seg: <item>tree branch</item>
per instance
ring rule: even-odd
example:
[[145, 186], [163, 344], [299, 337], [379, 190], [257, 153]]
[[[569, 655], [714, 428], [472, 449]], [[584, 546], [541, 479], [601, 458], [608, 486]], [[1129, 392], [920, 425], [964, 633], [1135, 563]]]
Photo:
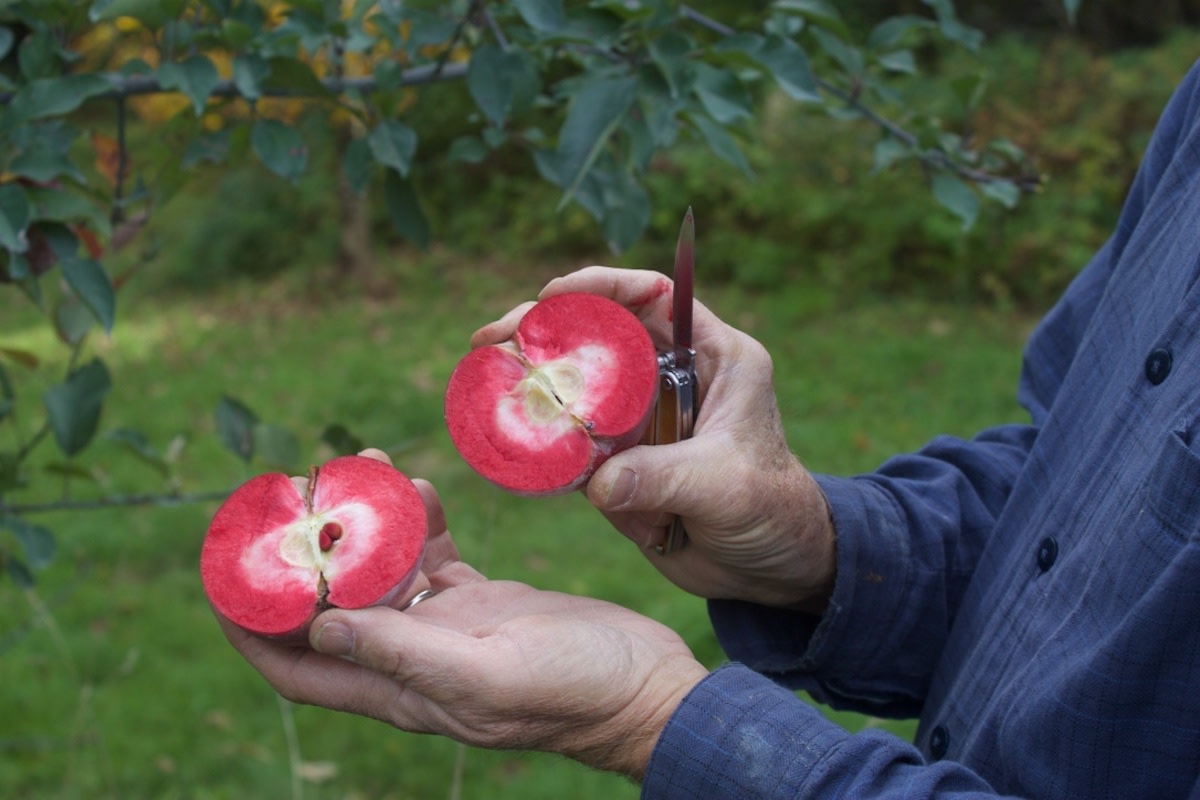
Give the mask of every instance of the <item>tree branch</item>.
[[22, 515], [63, 511], [98, 510], [113, 508], [148, 506], [170, 506], [224, 500], [232, 492], [228, 490], [193, 493], [174, 493], [154, 495], [148, 494], [116, 496], [91, 500], [63, 501], [51, 501], [42, 503], [10, 504], [0, 502], [0, 517], [7, 514]]
[[[104, 76], [113, 87], [110, 91], [103, 93], [97, 97], [113, 99], [176, 91], [175, 89], [165, 89], [155, 77], [143, 75], [126, 76], [110, 72]], [[439, 68], [438, 64], [429, 64], [403, 70], [400, 85], [405, 86], [425, 85], [465, 78], [468, 64], [452, 63]], [[378, 82], [374, 75], [347, 78], [331, 77], [321, 81], [324, 88], [332, 94], [343, 94], [353, 91], [368, 93], [377, 90]], [[210, 93], [209, 97], [241, 97], [240, 93], [233, 80], [221, 80]], [[302, 89], [263, 89], [263, 97], [289, 98], [310, 96], [312, 92]], [[10, 101], [15, 93], [0, 94], [0, 105]]]
[[[997, 175], [971, 168], [956, 161], [945, 153], [935, 150], [923, 150], [916, 155], [921, 163], [937, 168], [948, 170], [972, 182], [980, 184], [1008, 180], [1025, 192], [1035, 191], [1041, 184], [1041, 178], [1036, 175], [1024, 175], [1012, 177]], [[916, 135], [866, 105], [855, 95], [841, 89], [827, 80], [814, 76], [817, 87], [822, 92], [843, 101], [849, 107], [898, 140], [911, 147], [916, 148], [919, 140]], [[720, 36], [727, 38], [737, 33], [734, 29], [686, 5], [681, 5], [678, 12], [680, 17]]]

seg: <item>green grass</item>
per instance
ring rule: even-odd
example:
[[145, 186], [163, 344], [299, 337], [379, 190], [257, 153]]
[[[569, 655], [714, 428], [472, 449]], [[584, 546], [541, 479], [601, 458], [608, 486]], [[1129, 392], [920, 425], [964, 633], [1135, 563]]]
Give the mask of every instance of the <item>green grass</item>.
[[[391, 265], [392, 293], [315, 292], [281, 279], [265, 285], [239, 284], [205, 298], [125, 297], [114, 337], [92, 343], [115, 377], [101, 430], [135, 425], [162, 451], [179, 435], [188, 438], [176, 477], [185, 492], [228, 488], [260, 468], [240, 465], [216, 440], [211, 413], [222, 392], [234, 395], [270, 421], [291, 427], [302, 437], [305, 461], [325, 457], [316, 440], [326, 423], [342, 421], [367, 442], [386, 447], [404, 471], [435, 481], [465, 557], [495, 576], [611, 599], [668, 623], [712, 666], [722, 661], [701, 602], [672, 588], [577, 495], [547, 500], [510, 498], [465, 469], [449, 444], [441, 418], [441, 392], [470, 332], [535, 292], [552, 271], [465, 265], [437, 254]], [[59, 539], [60, 552], [29, 597], [7, 580], [0, 582], [0, 719], [0, 796], [87, 798], [290, 798], [291, 774], [281, 713], [271, 689], [225, 644], [207, 608], [195, 569], [201, 538], [214, 503], [38, 515]], [[845, 473], [868, 469], [893, 452], [918, 445], [936, 433], [969, 434], [983, 425], [1023, 418], [1012, 397], [1028, 319], [995, 311], [900, 302], [840, 311], [806, 305], [803, 286], [789, 286], [761, 295], [723, 289], [701, 291], [709, 306], [768, 345], [775, 359], [780, 400], [792, 446], [813, 470]], [[634, 798], [636, 787], [553, 756], [465, 750], [446, 740], [400, 733], [373, 722], [314, 708], [295, 708], [305, 798], [442, 798], [459, 779], [462, 798]], [[48, 328], [15, 292], [3, 293], [0, 345], [33, 349], [45, 359], [38, 372], [15, 371], [25, 431], [38, 424], [38, 394], [64, 367]], [[72, 482], [71, 497], [153, 490], [161, 484], [157, 474], [101, 440], [79, 460], [101, 483]], [[7, 497], [13, 503], [56, 498], [61, 480], [35, 472], [31, 489]], [[851, 729], [879, 723], [853, 715], [837, 715]], [[48, 442], [34, 468], [56, 459]], [[887, 723], [899, 735], [911, 736], [912, 724]]]

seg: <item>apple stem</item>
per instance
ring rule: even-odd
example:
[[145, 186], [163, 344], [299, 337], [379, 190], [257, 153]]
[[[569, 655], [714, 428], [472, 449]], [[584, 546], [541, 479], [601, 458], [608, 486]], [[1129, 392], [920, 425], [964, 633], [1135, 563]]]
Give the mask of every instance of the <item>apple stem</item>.
[[313, 506], [313, 500], [319, 469], [318, 465], [309, 465], [305, 495], [305, 503], [306, 511], [311, 514]]

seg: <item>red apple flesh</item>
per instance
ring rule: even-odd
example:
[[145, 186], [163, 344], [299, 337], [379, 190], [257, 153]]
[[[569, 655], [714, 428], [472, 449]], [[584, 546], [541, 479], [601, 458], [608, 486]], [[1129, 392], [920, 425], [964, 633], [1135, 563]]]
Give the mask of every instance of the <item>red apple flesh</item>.
[[499, 487], [521, 495], [563, 494], [582, 486], [608, 457], [638, 443], [650, 417], [657, 394], [658, 372], [655, 348], [644, 326], [632, 312], [608, 298], [583, 292], [553, 296], [534, 305], [521, 320], [511, 341], [478, 348], [463, 357], [451, 375], [445, 399], [445, 417], [453, 444], [472, 468]]
[[224, 616], [245, 629], [261, 635], [288, 638], [303, 637], [314, 615], [328, 607], [358, 608], [391, 602], [410, 586], [418, 574], [426, 539], [426, 510], [413, 482], [388, 464], [362, 456], [338, 457], [311, 471], [305, 494], [283, 473], [261, 474], [239, 487], [216, 512], [203, 543], [200, 562], [203, 585], [212, 605]]

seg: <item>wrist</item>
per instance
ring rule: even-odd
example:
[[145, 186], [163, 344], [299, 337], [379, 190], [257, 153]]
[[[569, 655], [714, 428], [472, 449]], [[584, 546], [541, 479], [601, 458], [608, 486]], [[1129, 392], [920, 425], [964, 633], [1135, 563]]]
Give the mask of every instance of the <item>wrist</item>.
[[637, 700], [627, 711], [613, 718], [611, 725], [605, 736], [606, 742], [576, 756], [577, 760], [594, 767], [626, 776], [637, 782], [641, 782], [660, 737], [677, 709], [687, 696], [710, 672], [704, 666], [688, 655], [663, 661], [647, 680]]

